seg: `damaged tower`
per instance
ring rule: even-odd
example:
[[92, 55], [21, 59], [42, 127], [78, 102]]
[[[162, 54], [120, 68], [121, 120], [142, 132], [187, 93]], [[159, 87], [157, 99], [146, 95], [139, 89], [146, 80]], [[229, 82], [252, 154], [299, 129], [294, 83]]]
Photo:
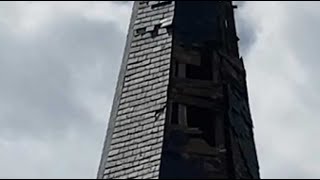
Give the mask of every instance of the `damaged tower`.
[[255, 179], [259, 178], [259, 170], [253, 134], [253, 125], [249, 108], [248, 95], [246, 84], [246, 74], [243, 61], [238, 52], [238, 38], [236, 34], [234, 15], [234, 6], [231, 1], [134, 1], [133, 9], [126, 44], [104, 146], [98, 174], [98, 178], [109, 179], [185, 179], [246, 178]]

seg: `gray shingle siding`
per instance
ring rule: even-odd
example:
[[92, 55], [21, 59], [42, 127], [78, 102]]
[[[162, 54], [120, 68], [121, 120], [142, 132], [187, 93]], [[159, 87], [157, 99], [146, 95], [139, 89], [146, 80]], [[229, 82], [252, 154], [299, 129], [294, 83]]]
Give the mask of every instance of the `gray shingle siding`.
[[[127, 38], [126, 46], [119, 76], [114, 102], [111, 113], [101, 162], [98, 174], [98, 178], [109, 179], [142, 178], [140, 179], [158, 178], [164, 130], [167, 95], [169, 80], [171, 49], [172, 38], [166, 30], [156, 28], [164, 17], [173, 17], [174, 2], [152, 9], [150, 4], [156, 4], [161, 1], [150, 1], [146, 2], [140, 1], [135, 1]], [[160, 116], [156, 113], [162, 109], [164, 110]], [[152, 33], [156, 33], [155, 37]]]

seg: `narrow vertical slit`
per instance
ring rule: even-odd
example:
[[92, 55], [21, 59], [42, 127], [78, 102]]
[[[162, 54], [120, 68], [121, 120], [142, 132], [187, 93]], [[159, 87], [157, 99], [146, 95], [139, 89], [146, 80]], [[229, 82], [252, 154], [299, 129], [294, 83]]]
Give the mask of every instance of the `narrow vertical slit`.
[[160, 28], [161, 25], [155, 25], [154, 29], [151, 33], [151, 37], [154, 38], [158, 36], [159, 34], [159, 32], [158, 32]]

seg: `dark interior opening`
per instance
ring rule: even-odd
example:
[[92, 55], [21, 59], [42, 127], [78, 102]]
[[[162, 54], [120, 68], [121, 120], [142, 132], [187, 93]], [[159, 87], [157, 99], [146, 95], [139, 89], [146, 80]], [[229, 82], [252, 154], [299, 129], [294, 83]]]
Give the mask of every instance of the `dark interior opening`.
[[191, 128], [198, 128], [201, 132], [202, 130], [202, 137], [210, 146], [214, 146], [215, 144], [215, 129], [214, 125], [215, 119], [212, 110], [208, 109], [200, 108], [194, 106], [190, 106], [188, 107], [187, 108], [187, 119], [188, 127]]
[[146, 28], [144, 27], [142, 28], [140, 28], [136, 30], [136, 35], [139, 36], [137, 35], [141, 35], [145, 33], [146, 33]]
[[186, 65], [186, 78], [204, 80], [211, 80], [213, 79], [212, 74], [213, 76], [212, 69], [212, 52], [208, 49], [200, 51], [201, 55], [201, 62], [200, 66], [193, 65], [189, 64]]
[[174, 28], [175, 38], [179, 41], [183, 42], [187, 47], [192, 47], [192, 44], [196, 43], [197, 44], [201, 44], [209, 40], [219, 41], [221, 35], [219, 32], [220, 27], [218, 22], [216, 18], [219, 14], [220, 5], [218, 1], [175, 1], [175, 19]]
[[140, 1], [141, 6], [142, 5], [144, 4], [148, 5], [149, 1]]

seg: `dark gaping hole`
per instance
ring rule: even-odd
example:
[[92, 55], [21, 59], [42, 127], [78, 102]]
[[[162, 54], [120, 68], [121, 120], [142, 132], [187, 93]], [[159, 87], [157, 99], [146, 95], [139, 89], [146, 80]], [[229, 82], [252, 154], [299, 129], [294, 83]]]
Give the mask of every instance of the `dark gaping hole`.
[[203, 132], [202, 137], [210, 146], [214, 146], [215, 144], [215, 129], [214, 125], [215, 119], [212, 111], [209, 109], [200, 108], [192, 106], [188, 106], [190, 107], [187, 107], [187, 119], [188, 127], [191, 128], [197, 128], [201, 131]]
[[158, 3], [151, 6], [151, 8], [155, 8], [163, 6], [170, 4], [171, 4], [172, 1], [164, 1], [159, 3]]
[[168, 26], [166, 28], [169, 35], [170, 36], [171, 36], [173, 32], [172, 25]]
[[140, 1], [141, 6], [142, 5], [144, 4], [148, 5], [149, 3], [149, 1]]
[[146, 33], [146, 28], [144, 27], [142, 28], [138, 28], [136, 31], [136, 35], [141, 35], [145, 33]]
[[161, 25], [155, 25], [154, 29], [151, 33], [151, 37], [154, 38], [157, 36], [158, 36], [158, 30], [160, 29]]
[[212, 60], [210, 53], [210, 51], [202, 51], [201, 54], [201, 62], [200, 66], [198, 66], [187, 64], [186, 67], [186, 77], [191, 79], [208, 80], [212, 80], [212, 64], [211, 60]]

